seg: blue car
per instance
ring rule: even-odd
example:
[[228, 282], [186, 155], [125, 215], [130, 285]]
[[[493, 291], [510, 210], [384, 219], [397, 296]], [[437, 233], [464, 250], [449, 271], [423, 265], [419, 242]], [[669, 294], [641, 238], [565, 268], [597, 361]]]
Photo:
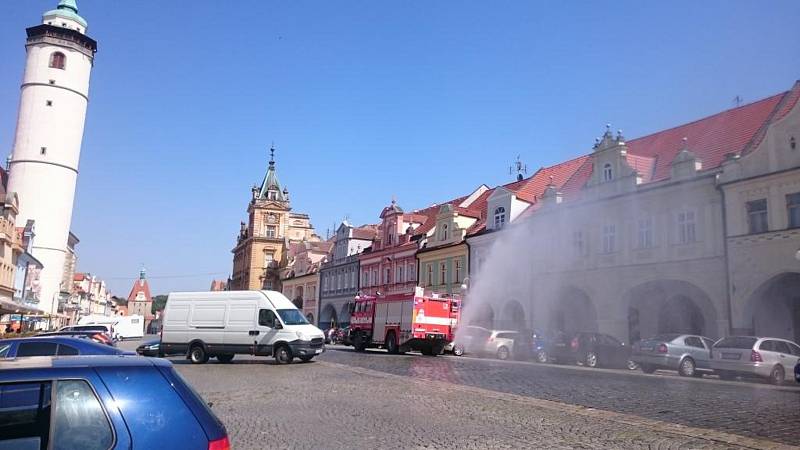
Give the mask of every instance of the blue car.
[[797, 364], [796, 364], [794, 369], [795, 379], [797, 383], [800, 383], [800, 362], [799, 360]]
[[15, 338], [0, 340], [0, 359], [9, 358], [37, 356], [62, 356], [85, 355], [107, 355], [134, 354], [110, 346], [101, 344], [88, 339], [81, 339], [72, 337], [56, 336], [44, 336], [38, 337]]
[[0, 449], [41, 450], [50, 448], [92, 450], [125, 449], [156, 449], [160, 448], [218, 450], [230, 450], [230, 445], [225, 428], [199, 396], [178, 374], [169, 361], [131, 356], [74, 356], [25, 358], [5, 361], [0, 364]]

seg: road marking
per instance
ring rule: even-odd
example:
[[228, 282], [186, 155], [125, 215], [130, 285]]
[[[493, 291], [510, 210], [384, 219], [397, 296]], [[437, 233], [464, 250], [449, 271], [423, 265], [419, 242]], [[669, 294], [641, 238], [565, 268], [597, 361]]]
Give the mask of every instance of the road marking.
[[756, 449], [796, 449], [800, 448], [765, 439], [752, 438], [709, 429], [698, 428], [641, 417], [634, 415], [592, 408], [571, 404], [501, 392], [465, 385], [392, 374], [369, 369], [324, 361], [318, 361], [317, 363], [328, 367], [374, 377], [405, 382], [427, 387], [436, 386], [442, 389], [459, 391], [468, 394], [478, 395], [495, 399], [520, 403], [537, 408], [569, 414], [573, 414], [595, 419], [610, 421], [649, 430], [660, 433], [664, 433], [716, 442], [743, 448]]

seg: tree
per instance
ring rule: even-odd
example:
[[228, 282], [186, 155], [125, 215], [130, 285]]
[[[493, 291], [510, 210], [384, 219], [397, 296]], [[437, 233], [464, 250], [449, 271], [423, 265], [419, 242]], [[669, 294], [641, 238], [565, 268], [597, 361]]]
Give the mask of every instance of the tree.
[[154, 314], [158, 311], [163, 311], [165, 308], [167, 300], [167, 295], [157, 295], [152, 298], [153, 301], [151, 309], [151, 313]]

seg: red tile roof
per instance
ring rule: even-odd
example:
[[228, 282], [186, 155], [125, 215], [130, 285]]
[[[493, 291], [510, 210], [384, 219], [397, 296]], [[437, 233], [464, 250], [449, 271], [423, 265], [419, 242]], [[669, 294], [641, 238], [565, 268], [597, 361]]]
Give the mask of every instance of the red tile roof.
[[[757, 146], [764, 134], [768, 125], [785, 116], [797, 103], [800, 98], [800, 82], [796, 82], [791, 90], [745, 105], [731, 109], [679, 126], [627, 141], [628, 153], [628, 161], [643, 177], [643, 183], [662, 181], [670, 178], [671, 164], [679, 152], [686, 146], [702, 162], [702, 171], [718, 169], [724, 160], [726, 154], [745, 154]], [[591, 176], [593, 162], [588, 158], [583, 165], [561, 190], [566, 198], [576, 197]]]
[[365, 226], [352, 229], [352, 239], [369, 240], [373, 240], [376, 236], [378, 231], [376, 226], [369, 225], [371, 226]]
[[128, 301], [130, 302], [135, 300], [138, 293], [143, 292], [144, 293], [145, 301], [152, 301], [149, 285], [146, 279], [137, 279], [134, 283], [132, 288], [128, 297]]

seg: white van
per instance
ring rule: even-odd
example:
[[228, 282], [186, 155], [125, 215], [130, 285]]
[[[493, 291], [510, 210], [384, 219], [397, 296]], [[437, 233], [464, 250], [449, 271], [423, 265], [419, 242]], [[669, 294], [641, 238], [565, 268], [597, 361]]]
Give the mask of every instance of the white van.
[[144, 335], [144, 328], [145, 322], [144, 317], [140, 315], [120, 316], [88, 315], [80, 318], [77, 325], [107, 325], [112, 329], [108, 332], [114, 339], [118, 340], [142, 338]]
[[279, 292], [271, 291], [223, 291], [219, 292], [178, 292], [169, 294], [164, 313], [160, 349], [162, 354], [185, 354], [192, 363], [203, 364], [212, 356], [224, 363], [230, 362], [236, 354], [247, 354], [274, 357], [279, 364], [289, 364], [296, 356], [306, 363], [324, 351], [324, 336], [321, 330], [310, 324], [294, 304]]

